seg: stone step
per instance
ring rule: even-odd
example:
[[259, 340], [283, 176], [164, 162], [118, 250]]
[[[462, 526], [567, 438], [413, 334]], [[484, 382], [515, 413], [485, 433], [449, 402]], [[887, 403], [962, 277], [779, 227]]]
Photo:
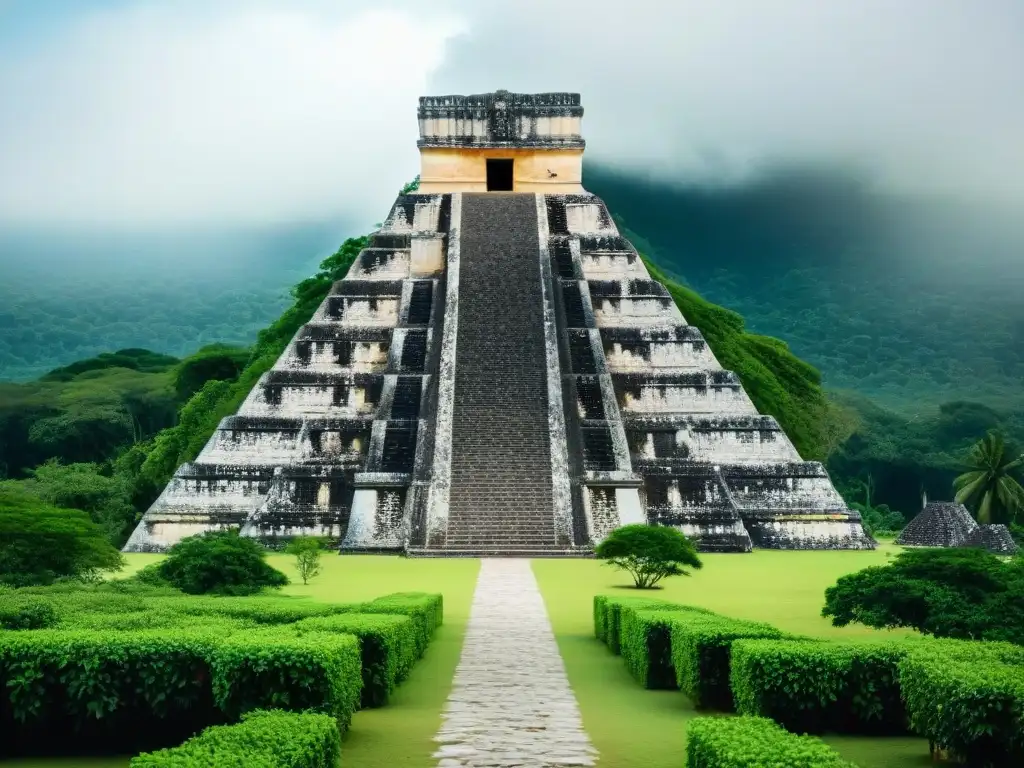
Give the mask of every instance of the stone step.
[[555, 541], [542, 287], [535, 198], [531, 195], [463, 195], [460, 240], [459, 293], [448, 532], [449, 548], [531, 551], [549, 551]]
[[497, 548], [479, 547], [447, 547], [443, 549], [409, 548], [405, 551], [409, 557], [447, 557], [490, 558], [494, 557], [509, 558], [593, 558], [592, 550], [585, 548], [570, 548], [566, 549], [550, 548], [527, 548], [504, 547]]

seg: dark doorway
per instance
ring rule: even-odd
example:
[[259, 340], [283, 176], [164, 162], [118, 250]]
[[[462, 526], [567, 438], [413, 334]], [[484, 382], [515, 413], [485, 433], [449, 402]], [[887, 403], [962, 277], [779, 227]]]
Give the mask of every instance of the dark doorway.
[[487, 181], [487, 191], [513, 191], [513, 159], [486, 159]]

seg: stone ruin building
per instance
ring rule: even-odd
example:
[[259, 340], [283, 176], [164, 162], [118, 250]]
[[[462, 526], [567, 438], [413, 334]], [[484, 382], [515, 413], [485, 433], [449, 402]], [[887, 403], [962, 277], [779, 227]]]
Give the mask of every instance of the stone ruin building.
[[1012, 555], [1018, 552], [1019, 548], [1006, 526], [1001, 524], [978, 524], [963, 504], [956, 502], [925, 502], [922, 511], [914, 517], [895, 540], [897, 545], [925, 547], [978, 547], [997, 555]]
[[896, 544], [907, 546], [938, 547], [959, 547], [966, 546], [969, 539], [979, 527], [964, 505], [956, 502], [927, 502], [920, 513], [912, 519], [895, 540]]
[[967, 539], [966, 546], [982, 548], [993, 554], [1011, 556], [1019, 552], [1019, 547], [1006, 526], [1002, 524], [981, 524]]
[[343, 551], [405, 551], [411, 555], [584, 555], [617, 525], [644, 522], [674, 526], [697, 539], [701, 550], [747, 552], [754, 546], [773, 548], [872, 548], [857, 513], [848, 509], [820, 463], [803, 461], [775, 419], [758, 413], [734, 372], [723, 369], [698, 329], [687, 324], [665, 287], [652, 279], [634, 247], [621, 236], [603, 202], [582, 187], [581, 103], [578, 93], [497, 93], [419, 99], [420, 186], [417, 192], [400, 196], [364, 251], [233, 416], [224, 419], [196, 460], [181, 466], [130, 538], [126, 551], [159, 551], [196, 532], [231, 526], [273, 545], [300, 533], [331, 537]]

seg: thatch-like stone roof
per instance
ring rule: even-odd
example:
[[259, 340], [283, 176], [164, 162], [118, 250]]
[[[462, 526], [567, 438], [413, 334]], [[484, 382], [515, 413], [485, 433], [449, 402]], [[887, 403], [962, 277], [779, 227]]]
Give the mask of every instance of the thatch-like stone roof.
[[999, 555], [1012, 555], [1018, 552], [1019, 548], [1005, 525], [999, 524], [981, 525], [968, 537], [967, 546], [984, 548], [991, 553]]
[[930, 502], [904, 529], [895, 541], [896, 544], [907, 546], [940, 547], [957, 547], [966, 545], [969, 538], [979, 526], [962, 504], [954, 502]]

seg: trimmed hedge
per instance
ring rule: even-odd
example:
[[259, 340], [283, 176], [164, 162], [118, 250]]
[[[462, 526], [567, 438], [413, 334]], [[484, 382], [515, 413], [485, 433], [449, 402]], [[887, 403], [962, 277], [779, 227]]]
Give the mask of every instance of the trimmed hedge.
[[131, 760], [130, 768], [234, 768], [336, 768], [340, 757], [340, 738], [337, 726], [331, 717], [321, 714], [258, 710], [245, 715], [239, 724], [214, 726], [177, 747], [139, 755]]
[[55, 610], [47, 601], [30, 596], [21, 597], [15, 594], [3, 593], [0, 597], [0, 630], [24, 630], [43, 629], [56, 625], [59, 619]]
[[686, 610], [640, 610], [630, 607], [620, 611], [620, 631], [621, 653], [627, 670], [640, 684], [649, 689], [677, 689], [675, 673], [672, 663], [671, 642], [671, 624]]
[[352, 610], [359, 613], [405, 615], [414, 621], [417, 631], [416, 638], [417, 658], [422, 657], [435, 631], [443, 622], [443, 596], [439, 593], [404, 592], [387, 595], [366, 603], [360, 604]]
[[907, 729], [907, 714], [901, 698], [899, 663], [913, 647], [921, 647], [922, 641], [842, 641], [744, 639], [733, 642], [731, 680], [737, 710], [743, 714], [769, 717], [791, 730], [820, 733], [826, 731], [880, 734], [904, 733]]
[[724, 711], [732, 711], [734, 707], [733, 694], [730, 682], [731, 649], [734, 642], [742, 638], [782, 638], [788, 636], [776, 628], [767, 624], [730, 618], [708, 613], [680, 613], [670, 623], [671, 664], [675, 671], [675, 684], [700, 708], [712, 708]]
[[1024, 766], [1024, 649], [999, 643], [965, 643], [960, 647], [942, 642], [916, 649], [899, 661], [900, 683], [912, 729], [929, 740], [933, 748], [940, 747], [971, 766]]
[[312, 710], [332, 715], [342, 730], [346, 730], [360, 702], [362, 683], [362, 664], [358, 638], [347, 634], [310, 633], [299, 636], [284, 634], [278, 630], [259, 630], [230, 636], [219, 643], [213, 652], [212, 687], [217, 706], [232, 720], [252, 709], [279, 708], [300, 711]]
[[212, 625], [205, 628], [127, 632], [63, 630], [0, 633], [0, 678], [4, 683], [0, 705], [0, 724], [5, 729], [18, 722], [32, 732], [97, 731], [104, 738], [118, 737], [118, 723], [131, 725], [132, 734], [144, 742], [148, 731], [163, 731], [162, 721], [187, 721], [187, 730], [235, 718], [249, 710], [269, 707], [319, 711], [332, 715], [344, 730], [358, 707], [362, 685], [361, 659], [358, 637], [343, 634], [311, 633], [296, 637], [293, 630], [264, 629], [232, 635]]
[[407, 616], [380, 614], [358, 614], [354, 613], [304, 619], [294, 625], [295, 632], [326, 632], [351, 634], [358, 637], [360, 642], [363, 686], [361, 703], [363, 707], [378, 707], [386, 704], [391, 693], [399, 682], [404, 679], [417, 659], [417, 630], [413, 619]]
[[[421, 656], [444, 614], [441, 595], [402, 593], [363, 603], [330, 605], [301, 599], [253, 597], [196, 597], [132, 584], [71, 589], [19, 590], [15, 600], [7, 590], [0, 595], [11, 624], [39, 623], [57, 617], [55, 628], [0, 633], [0, 730], [16, 729], [16, 737], [0, 745], [0, 754], [30, 754], [53, 739], [53, 734], [79, 735], [88, 749], [108, 749], [111, 743], [137, 750], [192, 734], [204, 727], [224, 723], [253, 708], [309, 709], [332, 714], [344, 730], [359, 705], [380, 706]], [[49, 606], [53, 613], [38, 618], [22, 608], [26, 605]], [[367, 681], [366, 699], [362, 699], [363, 679]]]
[[605, 643], [614, 654], [621, 654], [621, 614], [624, 609], [645, 610], [683, 610], [695, 612], [708, 612], [700, 608], [641, 596], [595, 595], [593, 599], [593, 612], [595, 637]]
[[702, 717], [691, 721], [687, 726], [686, 768], [855, 768], [825, 743], [814, 737], [797, 735], [787, 732], [771, 720], [758, 717], [736, 717], [722, 718]]

